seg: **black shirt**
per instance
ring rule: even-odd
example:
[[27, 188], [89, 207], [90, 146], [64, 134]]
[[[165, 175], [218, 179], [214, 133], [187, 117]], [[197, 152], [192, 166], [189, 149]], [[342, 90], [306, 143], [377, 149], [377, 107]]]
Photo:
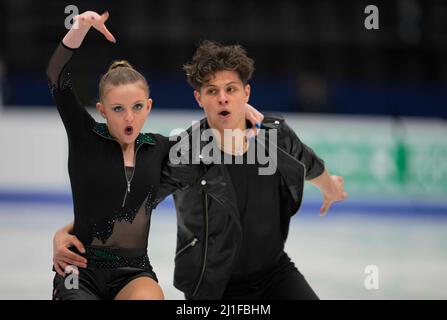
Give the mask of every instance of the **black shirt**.
[[[249, 152], [256, 149], [251, 149], [242, 156], [234, 156], [223, 153], [223, 157], [227, 157], [228, 162], [231, 157], [231, 164], [225, 165], [231, 177], [237, 200], [237, 204], [240, 216], [242, 228], [242, 241], [238, 259], [233, 272], [232, 276], [243, 276], [260, 270], [272, 265], [284, 250], [284, 240], [281, 233], [280, 226], [280, 176], [277, 169], [273, 175], [260, 175], [258, 169], [265, 166], [259, 164], [258, 160], [254, 157], [255, 163], [248, 163], [250, 158], [247, 156]], [[252, 144], [249, 148], [254, 148], [258, 144]]]

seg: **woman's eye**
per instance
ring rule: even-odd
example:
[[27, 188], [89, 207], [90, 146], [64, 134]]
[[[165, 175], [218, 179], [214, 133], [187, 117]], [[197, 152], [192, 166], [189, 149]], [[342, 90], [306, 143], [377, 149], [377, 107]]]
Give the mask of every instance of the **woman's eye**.
[[114, 112], [119, 112], [123, 111], [123, 110], [122, 106], [117, 106], [113, 107], [113, 109]]
[[135, 106], [134, 104], [134, 109], [139, 110], [140, 110], [144, 107], [143, 106], [142, 104], [136, 104]]

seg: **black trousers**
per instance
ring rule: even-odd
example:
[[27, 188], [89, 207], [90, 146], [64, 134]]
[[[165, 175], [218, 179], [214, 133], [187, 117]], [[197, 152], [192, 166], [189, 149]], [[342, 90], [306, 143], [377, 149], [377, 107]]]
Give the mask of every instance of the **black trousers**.
[[226, 287], [223, 297], [226, 300], [315, 300], [319, 299], [304, 277], [295, 266], [285, 252], [274, 265], [253, 274], [232, 277]]

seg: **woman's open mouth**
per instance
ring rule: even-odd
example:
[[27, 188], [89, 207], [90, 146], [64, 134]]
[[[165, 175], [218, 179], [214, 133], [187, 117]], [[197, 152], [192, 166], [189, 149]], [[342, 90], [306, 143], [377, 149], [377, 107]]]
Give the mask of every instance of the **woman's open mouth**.
[[131, 126], [127, 126], [126, 128], [125, 126], [124, 133], [127, 135], [132, 135], [133, 131], [133, 127]]

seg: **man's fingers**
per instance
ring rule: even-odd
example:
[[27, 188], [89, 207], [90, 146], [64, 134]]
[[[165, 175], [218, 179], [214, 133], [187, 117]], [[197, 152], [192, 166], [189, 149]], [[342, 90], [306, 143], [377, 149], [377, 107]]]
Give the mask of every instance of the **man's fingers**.
[[62, 270], [64, 275], [65, 275], [65, 271], [68, 264], [63, 261], [60, 261], [59, 264]]
[[67, 273], [70, 273], [79, 274], [79, 271], [76, 264], [71, 262], [67, 260], [58, 260], [60, 261], [54, 264], [55, 268], [59, 274], [63, 277], [65, 277]]
[[346, 192], [342, 192], [338, 197], [339, 198], [334, 199], [333, 202], [339, 202], [343, 201], [347, 199], [347, 194]]
[[57, 273], [58, 274], [63, 277], [65, 276], [65, 274], [63, 270], [61, 268], [57, 262], [54, 262], [53, 264], [55, 269]]
[[325, 200], [321, 208], [320, 209], [320, 215], [322, 216], [326, 215], [327, 212], [330, 207], [330, 202], [326, 201]]
[[73, 236], [72, 240], [72, 244], [77, 248], [79, 252], [84, 253], [85, 253], [85, 249], [83, 245], [76, 236]]
[[73, 265], [84, 268], [87, 268], [87, 262], [86, 260], [74, 259], [68, 257], [64, 257], [64, 262], [65, 262], [70, 265]]
[[87, 268], [87, 264], [79, 261], [80, 260], [74, 260], [67, 258], [65, 258], [64, 261], [65, 262], [69, 265], [71, 265], [83, 268]]
[[64, 249], [63, 257], [71, 262], [75, 262], [75, 264], [79, 264], [78, 263], [82, 264], [86, 264], [87, 262], [87, 260], [83, 257], [73, 252], [68, 249], [66, 249], [65, 251]]

